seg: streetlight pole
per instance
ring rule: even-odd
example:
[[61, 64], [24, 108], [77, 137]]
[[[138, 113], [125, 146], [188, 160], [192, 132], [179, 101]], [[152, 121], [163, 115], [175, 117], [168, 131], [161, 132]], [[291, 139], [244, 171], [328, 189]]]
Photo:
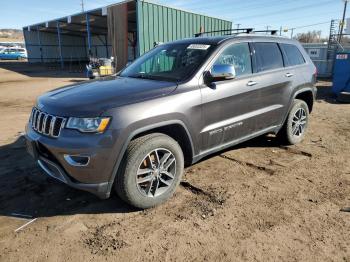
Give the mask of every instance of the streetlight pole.
[[346, 14], [347, 6], [349, 0], [342, 0], [344, 1], [344, 5], [343, 16], [341, 24], [340, 33], [338, 42], [341, 43], [342, 38], [343, 34], [343, 31], [345, 22], [345, 18]]
[[81, 0], [82, 13], [83, 11], [84, 13], [84, 0]]

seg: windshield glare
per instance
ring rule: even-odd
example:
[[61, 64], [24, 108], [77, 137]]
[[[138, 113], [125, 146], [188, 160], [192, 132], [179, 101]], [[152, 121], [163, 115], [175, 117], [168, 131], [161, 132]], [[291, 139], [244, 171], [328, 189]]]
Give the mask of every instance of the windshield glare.
[[188, 78], [200, 67], [212, 51], [213, 47], [209, 45], [199, 44], [164, 44], [152, 50], [139, 58], [121, 72], [120, 76], [125, 77], [143, 78], [148, 79], [171, 81], [180, 81]]

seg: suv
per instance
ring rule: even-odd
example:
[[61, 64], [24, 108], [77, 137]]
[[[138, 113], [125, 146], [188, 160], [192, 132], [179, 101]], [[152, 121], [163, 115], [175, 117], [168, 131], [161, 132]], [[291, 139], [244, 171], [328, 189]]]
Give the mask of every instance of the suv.
[[181, 179], [185, 165], [190, 165], [209, 155], [255, 137], [270, 133], [277, 134], [290, 144], [299, 143], [305, 135], [316, 94], [316, 69], [309, 57], [298, 42], [280, 37], [245, 34], [246, 35], [193, 38], [162, 44], [140, 57], [115, 76], [64, 87], [49, 92], [39, 97], [26, 127], [27, 149], [47, 174], [73, 187], [91, 192], [102, 198], [108, 198], [113, 190], [126, 202], [139, 208], [148, 208], [160, 204], [172, 196]]

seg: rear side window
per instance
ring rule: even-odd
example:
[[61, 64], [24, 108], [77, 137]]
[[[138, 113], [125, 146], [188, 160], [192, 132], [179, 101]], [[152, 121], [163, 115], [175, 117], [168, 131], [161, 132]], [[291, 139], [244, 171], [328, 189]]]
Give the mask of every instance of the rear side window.
[[281, 52], [277, 43], [254, 43], [255, 56], [256, 60], [257, 68], [256, 67], [257, 72], [260, 72], [274, 69], [283, 68], [283, 58]]
[[241, 76], [245, 75], [252, 74], [252, 69], [250, 51], [248, 43], [240, 43], [236, 44], [233, 44], [225, 49], [220, 55], [214, 64], [217, 65], [230, 65], [234, 66], [236, 72], [236, 76]]
[[295, 45], [287, 44], [280, 44], [281, 47], [286, 57], [286, 65], [289, 66], [294, 66], [298, 65], [306, 63], [305, 62], [305, 60], [300, 51]]

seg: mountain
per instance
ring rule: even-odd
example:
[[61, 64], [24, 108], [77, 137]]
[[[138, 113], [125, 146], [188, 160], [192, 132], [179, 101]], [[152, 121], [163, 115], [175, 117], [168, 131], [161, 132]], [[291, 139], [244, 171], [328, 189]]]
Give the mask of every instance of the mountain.
[[14, 29], [0, 29], [0, 42], [20, 42], [24, 41], [23, 33], [22, 30]]

